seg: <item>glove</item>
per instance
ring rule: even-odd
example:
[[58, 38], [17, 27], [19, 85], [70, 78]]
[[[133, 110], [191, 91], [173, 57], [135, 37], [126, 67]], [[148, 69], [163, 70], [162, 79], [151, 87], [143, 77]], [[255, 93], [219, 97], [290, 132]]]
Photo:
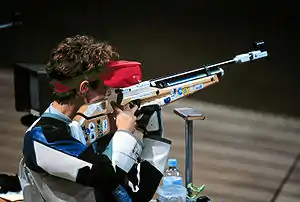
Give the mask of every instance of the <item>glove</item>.
[[143, 106], [136, 114], [137, 118], [136, 122], [137, 124], [137, 128], [139, 128], [143, 130], [146, 136], [153, 136], [151, 135], [162, 137], [163, 135], [163, 127], [161, 115], [161, 107], [158, 105], [150, 105], [146, 106]]
[[137, 114], [137, 126], [145, 131], [145, 134], [143, 140], [143, 144], [144, 146], [140, 157], [141, 161], [147, 161], [159, 171], [163, 174], [168, 156], [170, 151], [171, 141], [163, 137], [163, 126], [161, 116], [161, 107], [158, 105], [148, 105], [150, 106], [145, 106], [141, 108], [141, 109]]

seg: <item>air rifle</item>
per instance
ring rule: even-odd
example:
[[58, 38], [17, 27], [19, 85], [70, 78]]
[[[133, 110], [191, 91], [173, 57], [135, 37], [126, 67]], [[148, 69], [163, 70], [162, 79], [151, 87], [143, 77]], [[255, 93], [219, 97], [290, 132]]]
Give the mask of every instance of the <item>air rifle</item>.
[[[254, 45], [254, 50], [247, 53], [237, 55], [232, 59], [218, 63], [201, 67], [196, 69], [176, 74], [145, 81], [129, 87], [118, 89], [115, 91], [116, 101], [121, 107], [131, 103], [138, 103], [140, 109], [144, 106], [156, 104], [160, 106], [164, 106], [171, 103], [195, 93], [209, 86], [218, 82], [224, 75], [224, 71], [221, 67], [232, 64], [249, 62], [255, 60], [263, 58], [268, 56], [268, 54], [264, 47], [264, 42], [256, 42]], [[108, 115], [110, 112], [108, 100], [101, 102], [88, 105], [81, 107], [74, 119], [79, 122], [85, 132], [85, 136], [88, 144], [92, 143], [97, 138], [107, 134], [110, 132], [110, 123]]]

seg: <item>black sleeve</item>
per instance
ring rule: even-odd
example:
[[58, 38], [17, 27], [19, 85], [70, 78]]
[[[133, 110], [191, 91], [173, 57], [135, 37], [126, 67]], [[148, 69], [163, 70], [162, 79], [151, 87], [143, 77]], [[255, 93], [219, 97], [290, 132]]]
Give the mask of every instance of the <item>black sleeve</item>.
[[115, 171], [115, 169], [112, 164], [111, 160], [105, 155], [101, 154], [97, 154], [94, 152], [92, 147], [89, 147], [77, 157], [80, 159], [93, 164], [91, 168], [87, 167], [81, 168], [78, 172], [77, 178], [76, 181], [84, 185], [89, 186], [100, 188], [111, 193], [120, 183], [124, 178], [126, 174], [125, 172], [116, 172], [116, 170], [120, 170], [117, 167]]
[[[138, 191], [134, 192], [132, 188], [127, 182], [127, 184], [126, 188], [128, 193], [131, 197], [133, 202], [149, 202], [153, 197], [158, 187], [163, 176], [160, 171], [159, 171], [147, 161], [144, 161], [140, 163], [140, 171], [138, 172], [137, 166], [133, 167], [128, 174], [128, 182], [132, 184], [134, 186], [138, 186]], [[139, 176], [139, 180], [138, 181], [137, 176]]]

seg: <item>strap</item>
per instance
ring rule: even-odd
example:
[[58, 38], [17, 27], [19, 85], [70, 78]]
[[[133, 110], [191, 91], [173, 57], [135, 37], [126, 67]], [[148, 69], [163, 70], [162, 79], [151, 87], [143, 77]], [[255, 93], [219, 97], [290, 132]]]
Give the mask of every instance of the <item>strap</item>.
[[[26, 186], [26, 185], [23, 187], [21, 182], [24, 181], [29, 184], [27, 186], [30, 186], [37, 190], [39, 194], [39, 195], [43, 201], [46, 201], [44, 195], [43, 197], [42, 191], [41, 193], [38, 186], [37, 186], [33, 176], [30, 169], [26, 166], [25, 161], [23, 156], [19, 164], [19, 170], [18, 175], [20, 183], [21, 183], [22, 191], [24, 191], [24, 189]], [[24, 198], [24, 201], [26, 201], [26, 198]]]

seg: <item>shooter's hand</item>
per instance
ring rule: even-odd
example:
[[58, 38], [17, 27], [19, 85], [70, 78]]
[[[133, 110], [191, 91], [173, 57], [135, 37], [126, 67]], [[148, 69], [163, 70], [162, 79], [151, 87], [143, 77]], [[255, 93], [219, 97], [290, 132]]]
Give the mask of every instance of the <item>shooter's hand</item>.
[[129, 108], [122, 110], [118, 107], [116, 105], [113, 101], [111, 104], [113, 108], [116, 115], [116, 126], [118, 130], [123, 130], [131, 132], [129, 133], [134, 133], [136, 125], [136, 116], [134, 115], [138, 108], [136, 105], [131, 108]]

